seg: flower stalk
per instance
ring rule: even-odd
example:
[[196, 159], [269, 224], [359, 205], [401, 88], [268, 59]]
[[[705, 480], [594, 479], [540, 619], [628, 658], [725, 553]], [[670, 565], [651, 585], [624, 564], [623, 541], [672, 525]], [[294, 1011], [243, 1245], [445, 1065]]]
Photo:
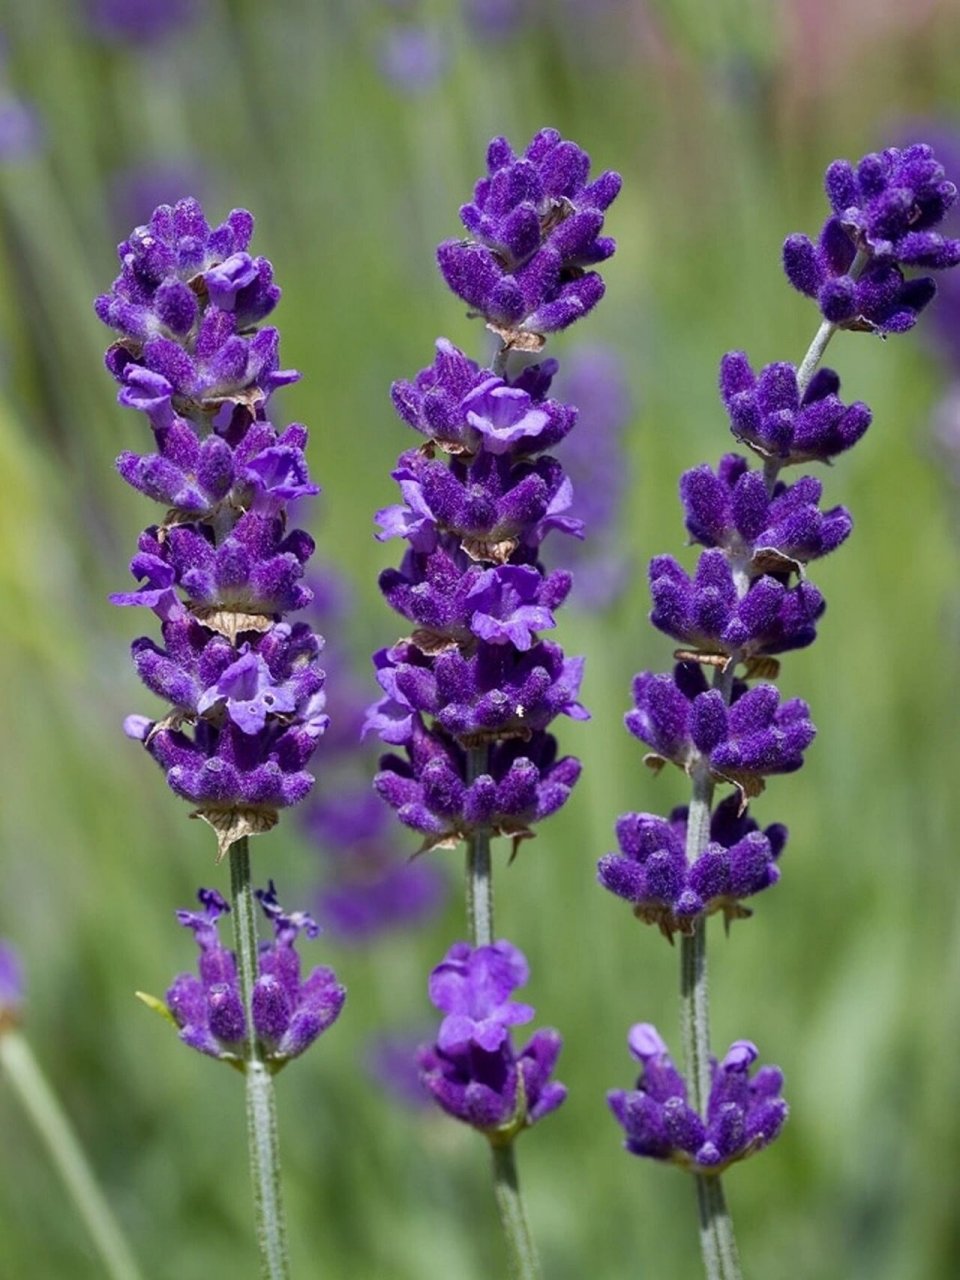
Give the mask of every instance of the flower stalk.
[[68, 1197], [83, 1223], [97, 1252], [108, 1280], [142, 1280], [142, 1275], [121, 1229], [87, 1159], [79, 1139], [24, 1036], [13, 1028], [0, 1028], [0, 1067], [46, 1149]]
[[289, 1270], [276, 1107], [272, 1075], [262, 1055], [254, 1023], [253, 994], [258, 972], [258, 944], [255, 904], [248, 840], [244, 837], [231, 846], [229, 853], [238, 983], [247, 1027], [243, 1057], [246, 1094], [246, 1115], [249, 1159], [253, 1194], [255, 1226], [263, 1280], [288, 1280]]
[[[919, 145], [829, 166], [825, 184], [832, 209], [816, 244], [799, 234], [784, 243], [783, 264], [790, 283], [819, 304], [821, 323], [799, 367], [777, 362], [755, 374], [744, 352], [729, 352], [721, 362], [720, 387], [734, 437], [764, 460], [756, 471], [737, 453], [684, 474], [680, 487], [687, 531], [704, 549], [693, 577], [669, 555], [651, 561], [652, 623], [679, 644], [673, 677], [643, 673], [634, 680], [635, 709], [626, 716], [627, 729], [652, 749], [646, 762], [658, 770], [671, 761], [692, 778], [692, 802], [665, 821], [650, 814], [625, 814], [617, 824], [621, 852], [600, 860], [599, 877], [603, 886], [631, 903], [638, 919], [657, 925], [667, 938], [681, 933], [681, 1033], [685, 1071], [678, 1073], [656, 1028], [638, 1023], [627, 1040], [643, 1069], [634, 1091], [612, 1090], [607, 1099], [633, 1154], [676, 1163], [695, 1175], [703, 1258], [708, 1280], [739, 1280], [741, 1266], [719, 1175], [775, 1140], [787, 1116], [780, 1070], [766, 1066], [749, 1076], [758, 1051], [750, 1041], [736, 1041], [720, 1063], [710, 1056], [706, 919], [719, 911], [728, 923], [752, 914], [743, 901], [777, 882], [786, 831], [776, 825], [761, 833], [747, 813], [748, 802], [763, 793], [768, 777], [798, 770], [816, 733], [803, 700], [783, 701], [772, 681], [780, 672], [780, 655], [812, 644], [826, 602], [807, 576], [808, 564], [841, 546], [853, 528], [845, 508], [819, 509], [822, 487], [812, 475], [787, 485], [778, 478], [784, 466], [830, 461], [860, 439], [872, 420], [867, 405], [839, 401], [839, 377], [820, 362], [838, 328], [884, 335], [909, 330], [936, 290], [931, 278], [905, 276], [903, 267], [949, 268], [960, 262], [960, 241], [947, 240], [934, 230], [958, 194], [927, 146]], [[714, 789], [732, 785], [733, 794], [712, 811]]]
[[557, 757], [557, 743], [547, 729], [558, 715], [588, 718], [578, 699], [583, 663], [540, 634], [551, 630], [573, 580], [567, 570], [547, 571], [540, 546], [553, 531], [582, 537], [582, 522], [569, 513], [574, 491], [561, 461], [550, 453], [575, 426], [576, 409], [547, 395], [558, 363], [548, 359], [511, 372], [511, 352], [540, 353], [549, 333], [566, 328], [600, 301], [605, 286], [594, 266], [612, 255], [616, 244], [601, 234], [605, 210], [620, 190], [620, 176], [608, 172], [589, 182], [590, 157], [552, 129], [543, 129], [518, 157], [504, 138], [493, 139], [487, 150], [487, 172], [459, 213], [470, 238], [445, 241], [438, 249], [438, 264], [448, 286], [500, 339], [490, 367], [482, 368], [441, 337], [433, 365], [392, 388], [396, 411], [421, 437], [421, 447], [404, 452], [394, 473], [403, 501], [378, 513], [379, 539], [401, 538], [408, 544], [401, 565], [382, 573], [379, 584], [390, 605], [408, 621], [407, 637], [374, 656], [383, 698], [372, 708], [366, 725], [407, 755], [385, 754], [374, 787], [404, 823], [424, 836], [423, 851], [466, 845], [466, 905], [470, 942], [456, 943], [430, 977], [431, 1000], [446, 1013], [435, 1044], [420, 1051], [421, 1078], [444, 1110], [481, 1131], [493, 1147], [494, 1188], [514, 1278], [532, 1280], [540, 1271], [522, 1204], [513, 1145], [518, 1134], [562, 1103], [566, 1090], [549, 1079], [562, 1042], [555, 1031], [542, 1030], [517, 1054], [508, 1027], [533, 1017], [534, 1011], [507, 998], [527, 977], [526, 959], [508, 941], [495, 941], [491, 840], [507, 836], [516, 852], [538, 823], [562, 807], [579, 775], [579, 761]]

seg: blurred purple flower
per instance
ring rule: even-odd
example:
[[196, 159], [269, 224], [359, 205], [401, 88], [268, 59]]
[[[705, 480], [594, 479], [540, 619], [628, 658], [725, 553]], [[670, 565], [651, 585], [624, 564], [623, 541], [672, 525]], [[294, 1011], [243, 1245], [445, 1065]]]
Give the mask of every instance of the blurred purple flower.
[[177, 30], [196, 20], [204, 6], [204, 0], [87, 0], [85, 4], [87, 19], [93, 32], [108, 41], [144, 45], [149, 45], [159, 42]]
[[9, 1026], [15, 1025], [19, 1018], [23, 1002], [24, 988], [23, 970], [19, 955], [13, 945], [0, 938], [0, 1031]]
[[426, 93], [439, 82], [448, 65], [448, 51], [438, 30], [428, 26], [395, 26], [383, 34], [378, 54], [378, 63], [383, 76], [396, 88], [410, 94]]

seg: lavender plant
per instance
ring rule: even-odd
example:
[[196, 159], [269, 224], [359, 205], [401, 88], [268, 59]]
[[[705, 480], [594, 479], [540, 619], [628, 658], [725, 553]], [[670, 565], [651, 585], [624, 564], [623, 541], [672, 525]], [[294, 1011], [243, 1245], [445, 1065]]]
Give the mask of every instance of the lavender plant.
[[319, 492], [307, 474], [305, 427], [274, 428], [266, 414], [271, 393], [300, 376], [279, 366], [279, 332], [258, 326], [280, 299], [269, 261], [248, 254], [254, 219], [242, 209], [211, 230], [197, 201], [161, 206], [118, 247], [121, 270], [110, 292], [96, 299], [97, 315], [120, 335], [107, 352], [106, 366], [119, 384], [118, 402], [145, 414], [153, 435], [153, 452], [121, 454], [116, 467], [127, 482], [166, 509], [162, 519], [143, 533], [130, 567], [139, 588], [111, 597], [119, 605], [148, 607], [160, 618], [163, 644], [145, 636], [132, 643], [133, 662], [146, 687], [171, 706], [161, 717], [130, 716], [124, 728], [163, 768], [169, 785], [215, 831], [221, 860], [229, 852], [236, 955], [219, 946], [215, 921], [228, 905], [215, 891], [201, 891], [205, 914], [185, 917], [201, 948], [200, 979], [178, 979], [167, 998], [185, 1042], [242, 1069], [246, 1080], [248, 1135], [262, 1273], [270, 1278], [288, 1275], [272, 1075], [338, 1015], [344, 993], [328, 970], [317, 970], [301, 985], [293, 939], [309, 918], [281, 913], [272, 887], [260, 900], [278, 935], [274, 947], [258, 951], [248, 838], [276, 826], [281, 810], [302, 801], [314, 782], [306, 767], [327, 724], [320, 638], [306, 622], [285, 620], [312, 600], [302, 580], [314, 543], [305, 531], [287, 528], [287, 504]]
[[430, 977], [430, 998], [446, 1015], [436, 1042], [420, 1054], [424, 1082], [444, 1109], [483, 1132], [493, 1147], [494, 1184], [514, 1275], [531, 1278], [540, 1271], [523, 1212], [513, 1152], [516, 1135], [562, 1102], [564, 1089], [549, 1079], [562, 1043], [556, 1031], [540, 1031], [518, 1055], [510, 1042], [509, 1027], [534, 1015], [508, 998], [527, 977], [526, 960], [508, 941], [494, 941], [491, 838], [507, 837], [515, 854], [539, 822], [564, 806], [581, 768], [575, 757], [561, 757], [549, 727], [558, 715], [587, 718], [578, 698], [584, 662], [542, 637], [571, 589], [571, 574], [544, 569], [539, 548], [552, 531], [582, 537], [582, 523], [570, 514], [572, 486], [561, 463], [547, 452], [574, 429], [577, 409], [548, 396], [557, 363], [551, 359], [510, 372], [511, 353], [538, 353], [548, 334], [566, 328], [600, 301], [605, 285], [594, 267], [614, 253], [615, 241], [602, 235], [604, 212], [620, 190], [620, 177], [610, 171], [589, 182], [589, 156], [552, 129], [543, 129], [518, 158], [503, 137], [488, 147], [488, 172], [460, 213], [470, 238], [441, 243], [437, 261], [448, 285], [500, 340], [490, 368], [482, 368], [442, 338], [432, 365], [392, 388], [396, 412], [424, 439], [402, 455], [394, 473], [403, 501], [378, 513], [381, 539], [402, 538], [409, 544], [400, 567], [383, 572], [379, 584], [388, 602], [410, 625], [409, 636], [374, 656], [382, 696], [366, 722], [385, 742], [403, 750], [384, 755], [374, 786], [404, 824], [423, 836], [423, 851], [466, 844], [466, 894], [470, 942], [457, 943]]
[[[646, 760], [656, 770], [671, 762], [691, 777], [692, 801], [665, 820], [648, 813], [629, 813], [618, 821], [619, 852], [600, 859], [599, 882], [631, 904], [637, 918], [681, 939], [681, 1034], [685, 1072], [677, 1071], [656, 1028], [641, 1023], [630, 1031], [629, 1048], [643, 1068], [634, 1091], [611, 1091], [607, 1098], [631, 1153], [675, 1163], [695, 1176], [704, 1264], [709, 1280], [740, 1277], [738, 1254], [720, 1174], [775, 1140], [787, 1115], [779, 1069], [766, 1066], [749, 1075], [758, 1051], [749, 1041], [737, 1041], [719, 1063], [711, 1057], [707, 981], [706, 920], [721, 913], [726, 923], [752, 914], [743, 902], [776, 882], [787, 832], [777, 824], [760, 831], [747, 804], [762, 792], [768, 777], [799, 769], [816, 732], [803, 699], [782, 700], [774, 684], [781, 654], [812, 644], [825, 601], [807, 577], [807, 565], [843, 544], [853, 524], [845, 508], [820, 509], [821, 483], [809, 475], [787, 484], [779, 474], [787, 466], [830, 461], [860, 440], [872, 420], [866, 404], [841, 402], [837, 374], [818, 365], [838, 328], [886, 335], [910, 329], [936, 292], [931, 277], [906, 277], [904, 267], [949, 268], [960, 263], [960, 244], [935, 230], [957, 195], [929, 146], [919, 144], [865, 156], [856, 167], [839, 160], [827, 169], [825, 187], [832, 209], [815, 244], [802, 234], [787, 237], [782, 260], [790, 283], [817, 301], [823, 321], [799, 367], [775, 362], [756, 374], [743, 352], [727, 353], [721, 364], [720, 389], [735, 438], [762, 460], [756, 469], [737, 453], [725, 456], [716, 471], [703, 465], [685, 473], [679, 485], [687, 532], [704, 549], [692, 578], [670, 555], [651, 561], [652, 624], [679, 643], [673, 675], [640, 674], [634, 680], [634, 709], [625, 717], [628, 730], [652, 749]], [[713, 810], [714, 791], [724, 786], [734, 791]]]

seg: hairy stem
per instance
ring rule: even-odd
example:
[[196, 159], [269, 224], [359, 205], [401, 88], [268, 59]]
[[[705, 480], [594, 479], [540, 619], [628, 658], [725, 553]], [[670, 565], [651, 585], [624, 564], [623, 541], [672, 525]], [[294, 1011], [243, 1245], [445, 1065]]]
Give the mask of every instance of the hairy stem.
[[[466, 906], [471, 942], [474, 947], [490, 945], [493, 940], [494, 920], [493, 891], [489, 827], [475, 831], [467, 843], [466, 862]], [[485, 746], [467, 749], [467, 786], [471, 784], [488, 769], [489, 748]]]
[[[494, 1187], [496, 1202], [507, 1249], [511, 1280], [538, 1280], [541, 1274], [538, 1258], [528, 1229], [516, 1163], [515, 1136], [504, 1142], [492, 1143]], [[475, 830], [467, 844], [466, 867], [466, 906], [471, 943], [474, 947], [490, 945], [493, 941], [494, 925], [493, 890], [489, 828]], [[469, 785], [488, 770], [489, 748], [482, 746], [467, 749], [467, 781]]]
[[248, 1149], [253, 1190], [255, 1223], [260, 1257], [262, 1280], [288, 1280], [289, 1270], [282, 1192], [277, 1119], [272, 1076], [263, 1058], [255, 1032], [252, 1013], [253, 988], [258, 974], [258, 942], [248, 840], [244, 837], [230, 847], [231, 891], [233, 903], [234, 933], [240, 991], [246, 1019], [247, 1035], [244, 1056]]
[[539, 1280], [541, 1273], [538, 1257], [530, 1235], [525, 1213], [523, 1199], [519, 1186], [513, 1141], [502, 1145], [492, 1144], [494, 1189], [502, 1227], [507, 1244], [511, 1280]]
[[15, 1030], [3, 1030], [0, 1034], [0, 1064], [14, 1092], [45, 1146], [67, 1193], [89, 1234], [101, 1261], [104, 1275], [111, 1280], [142, 1280], [141, 1273], [103, 1192], [100, 1188], [75, 1132], [25, 1039]]
[[[840, 326], [835, 323], [824, 319], [820, 325], [798, 368], [797, 376], [798, 390], [801, 402], [819, 366], [828, 345]], [[764, 477], [768, 490], [771, 494], [782, 465], [780, 458], [771, 456], [766, 459], [764, 467]], [[853, 280], [858, 279], [870, 260], [870, 252], [859, 248], [847, 274]]]
[[[706, 1117], [711, 1086], [709, 1000], [705, 917], [697, 921], [693, 934], [681, 939], [681, 1032], [684, 1066], [690, 1089], [690, 1105], [699, 1115]], [[702, 1256], [707, 1280], [739, 1280], [741, 1275], [732, 1221], [727, 1209], [720, 1177], [695, 1175]], [[689, 866], [702, 854], [709, 840], [714, 785], [707, 768], [701, 765], [693, 771], [693, 790], [688, 815], [686, 857]]]

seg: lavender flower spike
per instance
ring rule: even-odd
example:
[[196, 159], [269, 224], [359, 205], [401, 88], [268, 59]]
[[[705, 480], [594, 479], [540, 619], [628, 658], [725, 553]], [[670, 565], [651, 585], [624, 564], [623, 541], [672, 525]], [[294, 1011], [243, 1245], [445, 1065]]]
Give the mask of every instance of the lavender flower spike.
[[616, 241], [601, 234], [605, 212], [620, 190], [621, 178], [609, 171], [588, 183], [590, 160], [587, 153], [552, 129], [543, 129], [536, 134], [521, 157], [517, 157], [504, 137], [492, 140], [487, 153], [488, 176], [477, 182], [473, 201], [460, 208], [461, 219], [472, 240], [443, 242], [438, 249], [438, 263], [447, 285], [511, 346], [529, 350], [540, 350], [546, 333], [565, 328], [592, 309], [604, 294], [603, 279], [592, 267], [612, 256]]
[[566, 1095], [565, 1086], [549, 1080], [563, 1043], [557, 1031], [543, 1029], [535, 1033], [524, 1049], [516, 1054], [510, 1039], [510, 1026], [531, 1021], [535, 1010], [508, 998], [528, 977], [525, 957], [506, 940], [473, 949], [466, 942], [455, 943], [432, 973], [429, 986], [431, 1002], [445, 1014], [435, 1045], [421, 1047], [418, 1056], [423, 1084], [445, 1112], [483, 1132], [496, 1147], [510, 1143], [517, 1134], [560, 1106]]
[[907, 331], [937, 291], [930, 277], [904, 278], [902, 266], [942, 270], [960, 264], [960, 240], [946, 238], [933, 229], [940, 224], [957, 197], [957, 188], [947, 177], [929, 145], [916, 144], [864, 156], [855, 167], [844, 161], [836, 161], [826, 170], [825, 187], [832, 211], [815, 246], [805, 235], [790, 235], [783, 246], [783, 265], [789, 281], [801, 292], [816, 299], [825, 320], [839, 327], [887, 333]]
[[[749, 1041], [736, 1041], [719, 1064], [711, 1055], [706, 941], [708, 916], [722, 913], [725, 923], [751, 915], [744, 901], [776, 883], [787, 830], [776, 823], [762, 831], [747, 813], [747, 800], [760, 794], [768, 778], [800, 769], [816, 732], [805, 700], [782, 698], [772, 680], [780, 673], [779, 655], [813, 644], [826, 602], [807, 577], [808, 564], [838, 549], [852, 532], [853, 520], [844, 507], [821, 509], [822, 484], [809, 474], [788, 485], [778, 478], [783, 466], [831, 461], [860, 440], [872, 421], [868, 406], [839, 400], [839, 377], [819, 363], [838, 328], [894, 333], [911, 327], [935, 290], [931, 279], [906, 279], [903, 267], [949, 268], [960, 263], [960, 243], [935, 231], [957, 195], [928, 146], [918, 145], [865, 157], [856, 168], [839, 161], [827, 170], [826, 188], [833, 210], [816, 247], [803, 236], [790, 236], [783, 250], [787, 276], [800, 291], [817, 298], [823, 319], [800, 365], [777, 361], [755, 373], [745, 352], [727, 352], [720, 366], [720, 391], [735, 437], [763, 459], [756, 470], [738, 453], [686, 471], [679, 486], [687, 533], [703, 550], [693, 573], [669, 554], [650, 562], [651, 623], [679, 643], [673, 674], [640, 673], [633, 681], [634, 708], [624, 717], [628, 731], [652, 749], [645, 762], [658, 771], [669, 761], [685, 771], [691, 780], [691, 803], [663, 819], [648, 813], [625, 813], [617, 823], [619, 850], [600, 859], [597, 878], [604, 888], [630, 903], [637, 919], [656, 926], [670, 942], [680, 933], [681, 1021], [686, 1072], [675, 1069], [663, 1040], [649, 1023], [632, 1028], [629, 1046], [644, 1068], [636, 1090], [607, 1095], [631, 1153], [676, 1163], [695, 1174], [702, 1256], [708, 1280], [738, 1280], [741, 1274], [732, 1224], [719, 1178], [720, 1172], [774, 1140], [787, 1115], [779, 1069], [766, 1067], [749, 1076], [757, 1051]], [[713, 808], [718, 785], [733, 785], [737, 792]]]
[[593, 267], [613, 254], [615, 241], [601, 234], [605, 211], [620, 189], [620, 177], [611, 171], [589, 182], [590, 159], [579, 147], [544, 128], [518, 158], [503, 137], [488, 145], [487, 170], [460, 216], [472, 239], [442, 243], [436, 256], [445, 281], [501, 339], [490, 368], [482, 368], [446, 339], [438, 340], [433, 364], [392, 387], [395, 410], [423, 441], [402, 455], [393, 473], [402, 500], [378, 512], [379, 540], [400, 539], [407, 544], [401, 566], [381, 574], [380, 589], [410, 627], [400, 640], [373, 656], [383, 697], [371, 707], [365, 727], [404, 752], [385, 755], [374, 785], [403, 823], [424, 835], [424, 850], [466, 843], [466, 904], [471, 941], [453, 949], [431, 979], [431, 996], [447, 1014], [436, 1044], [420, 1055], [424, 1081], [444, 1109], [494, 1138], [494, 1187], [514, 1275], [531, 1280], [540, 1274], [521, 1201], [512, 1146], [517, 1132], [562, 1101], [562, 1088], [548, 1082], [561, 1043], [555, 1032], [538, 1032], [518, 1057], [506, 1029], [533, 1014], [507, 998], [526, 970], [517, 951], [494, 941], [491, 837], [509, 835], [514, 849], [534, 835], [533, 825], [563, 806], [580, 772], [573, 757], [559, 759], [550, 727], [557, 716], [589, 718], [578, 698], [584, 659], [568, 657], [554, 639], [544, 639], [571, 587], [570, 573], [545, 569], [540, 549], [554, 533], [583, 537], [583, 523], [571, 514], [574, 490], [561, 461], [549, 454], [575, 427], [577, 410], [548, 396], [558, 362], [549, 359], [511, 373], [511, 351], [540, 351], [547, 333], [567, 327], [599, 302], [605, 286]]
[[143, 532], [130, 567], [138, 589], [114, 595], [116, 605], [150, 608], [161, 620], [163, 646], [144, 636], [133, 643], [133, 658], [145, 685], [171, 705], [158, 719], [130, 715], [123, 726], [161, 764], [170, 785], [216, 833], [220, 859], [229, 851], [237, 959], [219, 944], [215, 921], [227, 905], [211, 890], [204, 899], [205, 913], [188, 919], [202, 949], [201, 976], [180, 975], [168, 995], [172, 1013], [187, 1044], [242, 1066], [246, 1079], [248, 1140], [262, 1273], [276, 1280], [289, 1275], [271, 1071], [303, 1050], [338, 1013], [344, 995], [329, 971], [317, 970], [301, 985], [292, 943], [298, 918], [276, 916], [277, 942], [259, 958], [248, 837], [273, 828], [281, 810], [301, 801], [314, 783], [307, 766], [327, 723], [320, 639], [306, 623], [285, 620], [312, 599], [302, 580], [314, 543], [305, 531], [288, 528], [288, 504], [316, 493], [304, 460], [308, 433], [298, 423], [278, 432], [266, 414], [272, 392], [300, 376], [280, 367], [278, 331], [259, 327], [281, 297], [269, 260], [249, 254], [253, 216], [239, 208], [212, 229], [195, 198], [161, 206], [119, 246], [120, 274], [95, 304], [96, 315], [117, 334], [105, 357], [122, 405], [143, 414], [152, 437], [152, 450], [123, 453], [116, 464], [123, 479], [163, 508], [162, 517]]
[[608, 1105], [625, 1132], [624, 1147], [633, 1154], [669, 1162], [701, 1175], [714, 1176], [765, 1147], [777, 1137], [787, 1117], [789, 1108], [780, 1095], [783, 1079], [779, 1068], [766, 1066], [749, 1075], [758, 1053], [751, 1041], [735, 1041], [721, 1062], [711, 1061], [711, 1087], [705, 1116], [689, 1106], [687, 1082], [671, 1061], [666, 1045], [652, 1024], [636, 1024], [627, 1037], [631, 1054], [642, 1063], [642, 1072], [634, 1091], [613, 1090], [607, 1094]]
[[313, 784], [306, 766], [326, 725], [324, 675], [319, 660], [322, 641], [304, 622], [285, 622], [283, 615], [302, 609], [312, 596], [301, 580], [314, 543], [304, 531], [286, 527], [289, 502], [318, 493], [306, 470], [307, 431], [297, 423], [278, 431], [265, 416], [271, 392], [300, 376], [279, 368], [279, 335], [274, 328], [255, 329], [281, 297], [268, 260], [248, 254], [254, 219], [237, 209], [218, 227], [210, 228], [197, 201], [188, 198], [159, 208], [118, 247], [122, 270], [109, 293], [96, 300], [97, 315], [120, 335], [107, 353], [107, 367], [120, 385], [119, 402], [144, 414], [153, 438], [154, 452], [122, 454], [116, 463], [123, 479], [165, 509], [162, 521], [143, 532], [130, 567], [139, 587], [112, 597], [118, 605], [151, 608], [161, 620], [164, 646], [145, 637], [133, 642], [134, 661], [145, 684], [173, 707], [156, 721], [132, 716], [126, 728], [163, 767], [170, 785], [217, 833], [221, 857], [237, 839], [272, 828], [281, 809], [300, 802]]
[[[299, 933], [315, 939], [320, 929], [306, 913], [283, 913], [272, 880], [267, 890], [256, 891], [263, 911], [274, 927], [275, 942], [261, 945], [257, 975], [252, 994], [253, 1029], [271, 1073], [305, 1051], [338, 1017], [345, 1000], [345, 991], [329, 968], [317, 967], [303, 980], [295, 944]], [[202, 912], [178, 911], [179, 923], [192, 930], [200, 952], [198, 974], [178, 974], [167, 993], [166, 1003], [184, 1044], [245, 1071], [244, 1045], [247, 1034], [246, 1019], [238, 981], [236, 956], [219, 941], [218, 920], [231, 909], [216, 889], [201, 889], [198, 894]]]

